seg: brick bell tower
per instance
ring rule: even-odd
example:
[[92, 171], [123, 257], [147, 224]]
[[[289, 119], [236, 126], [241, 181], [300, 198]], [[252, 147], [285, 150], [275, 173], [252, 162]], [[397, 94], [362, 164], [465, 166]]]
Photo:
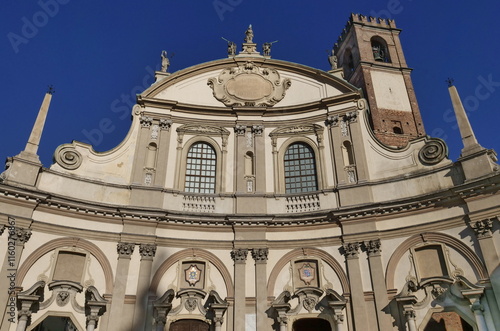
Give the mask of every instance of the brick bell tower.
[[357, 87], [362, 88], [370, 106], [372, 128], [376, 136], [383, 144], [402, 148], [409, 141], [425, 135], [425, 132], [410, 76], [411, 70], [406, 64], [399, 37], [401, 30], [396, 28], [394, 20], [389, 20], [364, 16], [352, 13], [350, 19], [334, 47], [334, 53], [338, 60], [339, 68], [343, 69], [344, 78]]

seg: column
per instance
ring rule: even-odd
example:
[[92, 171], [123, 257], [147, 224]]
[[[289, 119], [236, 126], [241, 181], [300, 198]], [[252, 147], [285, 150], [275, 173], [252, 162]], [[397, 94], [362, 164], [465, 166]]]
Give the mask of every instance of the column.
[[25, 331], [28, 324], [29, 324], [32, 312], [33, 305], [38, 304], [42, 301], [45, 285], [45, 281], [38, 281], [29, 289], [17, 295], [17, 302], [19, 310], [18, 311], [18, 320], [17, 324], [16, 331]]
[[371, 330], [367, 322], [366, 307], [363, 288], [362, 277], [359, 262], [359, 256], [358, 258], [360, 244], [357, 241], [352, 243], [344, 243], [343, 246], [344, 253], [346, 260], [348, 275], [350, 283], [351, 297], [351, 301], [353, 313], [353, 321], [356, 330]]
[[231, 252], [231, 256], [234, 262], [235, 295], [234, 310], [234, 325], [233, 330], [245, 330], [246, 306], [246, 291], [245, 293], [246, 281], [245, 276], [246, 260], [248, 252], [248, 249], [240, 249], [233, 249]]
[[126, 287], [131, 257], [134, 250], [135, 244], [129, 243], [118, 243], [117, 246], [118, 260], [114, 285], [112, 296], [110, 312], [110, 317], [109, 315], [107, 330], [123, 330], [123, 327], [121, 326], [124, 303]]
[[140, 244], [139, 251], [141, 258], [140, 263], [136, 296], [136, 301], [134, 309], [133, 330], [136, 331], [144, 330], [145, 326], [147, 306], [151, 275], [152, 265], [153, 259], [155, 255], [157, 246], [154, 244]]
[[384, 313], [383, 309], [389, 304], [387, 294], [385, 278], [381, 256], [381, 244], [380, 239], [374, 239], [376, 240], [365, 241], [363, 246], [368, 256], [368, 260], [369, 264], [371, 281], [375, 297], [375, 305], [379, 330], [390, 330], [392, 327], [392, 323], [389, 315]]
[[412, 308], [414, 307], [405, 307], [404, 309], [404, 313], [406, 320], [408, 331], [417, 331], [416, 322], [416, 317], [415, 310]]
[[[0, 291], [0, 311], [1, 315], [0, 319], [1, 331], [5, 331], [9, 329], [10, 325], [7, 320], [15, 316], [15, 309], [12, 312], [10, 308], [13, 303], [15, 308], [15, 300], [11, 300], [15, 293], [14, 288], [20, 284], [16, 284], [17, 271], [24, 247], [25, 243], [31, 238], [31, 230], [15, 226], [15, 219], [9, 217], [7, 231], [8, 229], [8, 246], [6, 251], [2, 268], [0, 271], [0, 277], [2, 284], [7, 284], [6, 288]], [[9, 311], [6, 310], [9, 306]]]
[[471, 305], [471, 309], [474, 314], [475, 319], [477, 326], [478, 331], [489, 331], [483, 314], [484, 308], [481, 302], [481, 298], [484, 292], [484, 288], [470, 288], [472, 289], [461, 290], [462, 295], [470, 301]]
[[[491, 276], [497, 267], [500, 259], [497, 253], [497, 248], [492, 233], [493, 221], [499, 218], [495, 218], [485, 219], [477, 221], [472, 221], [468, 224], [474, 231], [476, 235], [488, 274]], [[495, 279], [491, 279], [491, 286], [496, 298], [497, 306], [500, 307], [500, 282], [496, 281]]]
[[259, 248], [257, 249], [252, 249], [252, 256], [255, 261], [255, 277], [256, 299], [256, 326], [257, 330], [265, 330], [268, 328], [267, 323], [267, 317], [266, 310], [268, 309], [267, 300], [267, 279], [266, 268], [268, 256], [268, 248]]

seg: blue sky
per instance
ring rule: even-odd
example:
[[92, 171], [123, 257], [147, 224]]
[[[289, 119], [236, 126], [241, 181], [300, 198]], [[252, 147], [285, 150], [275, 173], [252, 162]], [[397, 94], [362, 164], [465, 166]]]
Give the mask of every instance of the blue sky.
[[[153, 81], [151, 72], [160, 64], [160, 53], [164, 49], [172, 55], [170, 73], [196, 64], [226, 57], [226, 45], [221, 36], [241, 44], [247, 25], [252, 24], [256, 43], [279, 40], [272, 50], [272, 58], [299, 63], [328, 71], [327, 52], [335, 43], [351, 12], [372, 16], [391, 17], [402, 30], [401, 38], [407, 62], [414, 70], [412, 76], [427, 135], [444, 138], [449, 146], [451, 159], [456, 160], [460, 153], [461, 143], [445, 81], [446, 77], [453, 77], [470, 116], [470, 121], [481, 145], [500, 151], [500, 71], [498, 63], [500, 48], [499, 2], [490, 0], [480, 2], [460, 1], [442, 3], [428, 0], [356, 1], [185, 0], [181, 1], [157, 0], [107, 2], [90, 0], [83, 2], [72, 0], [43, 0], [37, 1], [12, 1], [0, 3], [0, 94], [2, 98], [2, 128], [0, 132], [0, 160], [16, 155], [23, 149], [48, 85], [53, 84], [56, 91], [53, 98], [39, 151], [43, 166], [50, 166], [53, 152], [58, 145], [76, 140], [92, 143], [98, 152], [113, 148], [124, 138], [130, 125], [130, 109], [136, 94]], [[109, 129], [100, 136], [93, 134], [105, 120]]]

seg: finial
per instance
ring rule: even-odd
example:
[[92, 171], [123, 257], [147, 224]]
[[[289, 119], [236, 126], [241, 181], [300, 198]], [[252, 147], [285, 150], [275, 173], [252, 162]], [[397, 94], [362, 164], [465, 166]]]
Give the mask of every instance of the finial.
[[245, 40], [244, 38], [245, 43], [253, 43], [253, 38], [254, 36], [252, 28], [252, 27], [251, 23], [245, 33], [246, 35]]
[[53, 95], [55, 92], [53, 85], [49, 85], [48, 88], [47, 92], [48, 94]]
[[449, 78], [445, 81], [448, 83], [448, 87], [454, 86], [453, 85], [454, 79], [450, 78]]

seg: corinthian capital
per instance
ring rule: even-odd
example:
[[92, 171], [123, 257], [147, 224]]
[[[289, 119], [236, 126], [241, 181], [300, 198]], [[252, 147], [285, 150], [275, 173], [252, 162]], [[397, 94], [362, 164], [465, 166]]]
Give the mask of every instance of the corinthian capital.
[[369, 256], [380, 255], [381, 249], [381, 244], [380, 239], [377, 239], [373, 240], [365, 241], [363, 244], [364, 248]]
[[239, 248], [241, 249], [233, 249], [231, 252], [231, 256], [234, 262], [239, 263], [244, 263], [246, 260], [248, 252], [248, 249], [243, 249]]
[[23, 245], [30, 239], [31, 235], [31, 230], [18, 227], [9, 227], [9, 239], [10, 241], [14, 241], [16, 245]]
[[487, 238], [492, 236], [493, 218], [489, 218], [491, 219], [486, 219], [478, 221], [474, 221], [469, 223], [470, 227], [474, 230], [478, 239]]
[[141, 256], [141, 260], [144, 259], [148, 259], [152, 260], [154, 257], [156, 252], [157, 246], [156, 244], [140, 244], [139, 249], [139, 251]]
[[120, 259], [121, 258], [130, 258], [134, 250], [135, 246], [135, 244], [131, 243], [118, 243], [117, 246], [117, 251]]
[[253, 248], [251, 253], [253, 258], [256, 262], [259, 261], [267, 261], [268, 259], [268, 252], [269, 252], [268, 248], [256, 248], [258, 249]]
[[353, 242], [351, 243], [345, 243], [343, 244], [343, 248], [344, 254], [347, 259], [356, 258], [357, 258], [359, 253], [360, 243], [358, 242]]

